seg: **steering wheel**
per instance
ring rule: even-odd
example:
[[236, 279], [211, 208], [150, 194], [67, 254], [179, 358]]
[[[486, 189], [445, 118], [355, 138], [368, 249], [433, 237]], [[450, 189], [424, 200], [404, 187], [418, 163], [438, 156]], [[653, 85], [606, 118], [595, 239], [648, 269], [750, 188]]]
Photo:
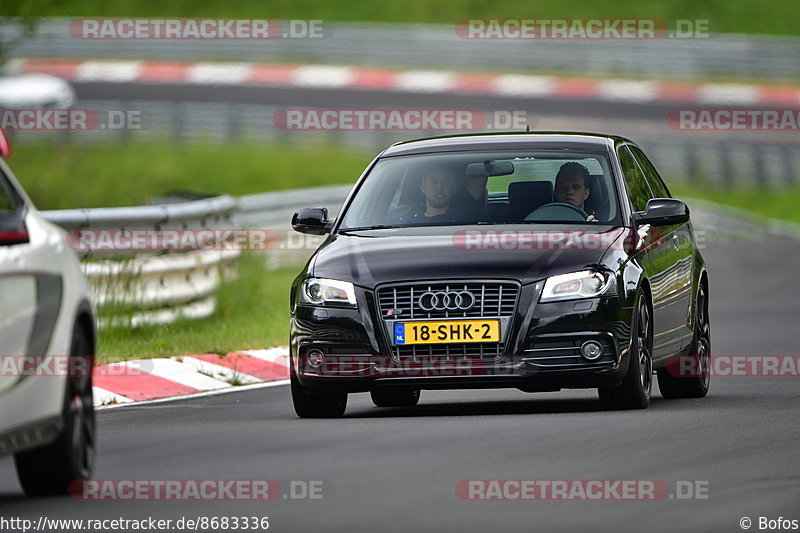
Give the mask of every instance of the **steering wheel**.
[[561, 202], [551, 202], [541, 206], [526, 216], [524, 220], [528, 221], [547, 220], [586, 221], [589, 215], [582, 209], [569, 203]]

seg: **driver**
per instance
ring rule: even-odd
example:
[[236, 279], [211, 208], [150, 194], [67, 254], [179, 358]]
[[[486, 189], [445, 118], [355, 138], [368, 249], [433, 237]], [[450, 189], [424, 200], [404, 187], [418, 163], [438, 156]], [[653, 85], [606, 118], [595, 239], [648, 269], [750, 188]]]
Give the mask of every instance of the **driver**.
[[[590, 196], [589, 179], [589, 170], [583, 165], [576, 162], [568, 162], [561, 166], [556, 176], [554, 195], [554, 201], [573, 205], [585, 211], [585, 201]], [[587, 218], [587, 221], [597, 221], [593, 214]]]

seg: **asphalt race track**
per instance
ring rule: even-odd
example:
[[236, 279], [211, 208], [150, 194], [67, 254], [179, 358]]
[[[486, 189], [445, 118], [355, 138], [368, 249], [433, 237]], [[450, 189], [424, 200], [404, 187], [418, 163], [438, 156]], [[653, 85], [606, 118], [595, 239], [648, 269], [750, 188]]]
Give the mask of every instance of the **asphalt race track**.
[[409, 107], [503, 109], [547, 109], [550, 113], [564, 115], [581, 115], [591, 113], [597, 116], [663, 120], [667, 111], [676, 108], [674, 104], [647, 103], [638, 105], [627, 102], [611, 102], [595, 100], [555, 100], [549, 97], [536, 98], [529, 96], [520, 97], [492, 95], [444, 94], [425, 94], [375, 90], [231, 85], [226, 86], [173, 83], [152, 83], [71, 82], [79, 99], [150, 100], [168, 100], [188, 102], [217, 102], [274, 105], [298, 105], [315, 107], [348, 108]]
[[[797, 139], [783, 131], [736, 131], [732, 138], [730, 131], [689, 132], [669, 129], [666, 120], [668, 113], [677, 109], [696, 108], [698, 103], [679, 103], [616, 101], [543, 97], [464, 94], [434, 94], [358, 89], [253, 86], [241, 85], [207, 85], [176, 83], [135, 83], [81, 82], [71, 82], [80, 101], [95, 101], [102, 100], [125, 101], [134, 109], [139, 108], [146, 121], [149, 101], [178, 101], [188, 103], [255, 104], [296, 108], [351, 109], [466, 109], [485, 111], [524, 111], [531, 130], [544, 131], [585, 131], [617, 134], [631, 138], [738, 142], [743, 143], [767, 143], [796, 147]], [[415, 138], [414, 132], [407, 132], [402, 138]], [[726, 105], [728, 109], [748, 106]]]
[[[749, 517], [757, 531], [759, 517], [800, 519], [799, 377], [715, 377], [708, 398], [697, 400], [663, 400], [656, 391], [649, 410], [604, 413], [593, 390], [530, 394], [512, 390], [439, 392], [423, 391], [421, 404], [415, 409], [377, 409], [366, 394], [352, 395], [344, 420], [299, 420], [293, 413], [286, 385], [198, 399], [99, 411], [100, 448], [96, 474], [97, 479], [272, 479], [281, 481], [286, 493], [290, 480], [322, 480], [323, 499], [258, 502], [82, 502], [68, 497], [38, 500], [23, 498], [9, 457], [0, 458], [0, 516], [33, 518], [107, 518], [269, 516], [270, 531], [487, 531], [741, 531], [740, 518]], [[800, 314], [796, 275], [800, 267], [800, 248], [796, 239], [760, 234], [746, 240], [717, 242], [704, 252], [709, 265], [713, 353], [719, 355], [797, 355], [797, 325]], [[666, 481], [675, 496], [677, 480], [707, 488], [708, 499], [588, 502], [462, 501], [454, 490], [459, 479], [650, 479]]]

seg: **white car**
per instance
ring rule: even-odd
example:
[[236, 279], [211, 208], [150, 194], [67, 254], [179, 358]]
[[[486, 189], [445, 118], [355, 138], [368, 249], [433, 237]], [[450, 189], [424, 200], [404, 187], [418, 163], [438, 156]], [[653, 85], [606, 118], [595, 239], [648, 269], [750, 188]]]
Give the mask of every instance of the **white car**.
[[91, 304], [89, 289], [75, 254], [66, 244], [64, 230], [43, 219], [27, 197], [5, 162], [10, 154], [8, 142], [0, 129], [0, 273], [0, 414], [0, 454], [13, 453], [20, 482], [26, 494], [34, 496], [66, 493], [73, 480], [90, 478], [93, 468], [95, 444], [95, 426], [91, 372], [93, 366], [96, 334], [94, 312]]
[[4, 75], [0, 72], [0, 108], [15, 109], [43, 108], [54, 109], [63, 109], [70, 108], [75, 101], [75, 92], [67, 81], [51, 75], [41, 74]]

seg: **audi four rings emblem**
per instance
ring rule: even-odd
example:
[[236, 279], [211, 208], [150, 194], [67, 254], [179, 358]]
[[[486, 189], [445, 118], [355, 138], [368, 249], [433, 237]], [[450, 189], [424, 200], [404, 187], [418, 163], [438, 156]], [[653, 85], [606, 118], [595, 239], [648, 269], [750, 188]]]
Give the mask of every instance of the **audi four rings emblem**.
[[419, 307], [425, 311], [457, 311], [455, 310], [465, 311], [470, 309], [475, 305], [476, 301], [474, 294], [465, 290], [463, 291], [448, 291], [450, 292], [440, 291], [435, 292], [429, 291], [424, 293], [419, 297], [418, 302]]

